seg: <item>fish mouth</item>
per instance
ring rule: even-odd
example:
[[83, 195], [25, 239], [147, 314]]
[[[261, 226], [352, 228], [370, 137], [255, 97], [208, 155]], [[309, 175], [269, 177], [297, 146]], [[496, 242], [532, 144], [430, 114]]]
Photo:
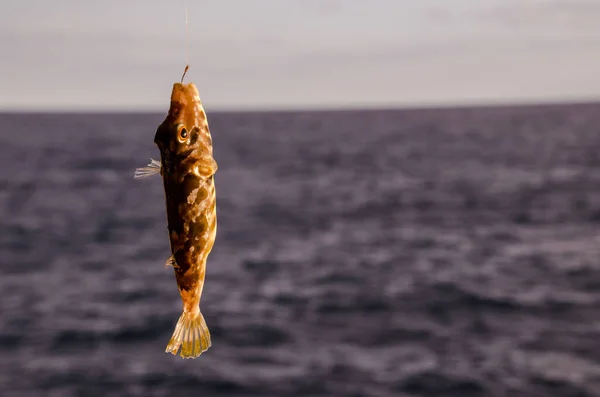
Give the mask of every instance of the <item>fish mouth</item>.
[[166, 122], [171, 124], [171, 125], [182, 124], [189, 130], [190, 130], [197, 125], [200, 119], [205, 120], [206, 116], [204, 112], [198, 90], [194, 84], [191, 82], [186, 84], [180, 83], [174, 83], [173, 86], [169, 111]]
[[171, 102], [178, 102], [184, 104], [190, 104], [195, 101], [200, 102], [199, 92], [194, 83], [192, 82], [186, 84], [182, 83], [174, 83], [171, 96]]

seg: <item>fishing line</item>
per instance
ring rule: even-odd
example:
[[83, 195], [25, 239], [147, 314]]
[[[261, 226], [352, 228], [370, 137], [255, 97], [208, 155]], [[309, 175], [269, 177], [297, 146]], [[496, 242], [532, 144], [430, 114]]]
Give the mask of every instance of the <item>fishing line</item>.
[[181, 83], [183, 83], [184, 78], [189, 68], [189, 44], [188, 23], [188, 15], [187, 2], [185, 5], [185, 54], [186, 66], [183, 73], [181, 80]]

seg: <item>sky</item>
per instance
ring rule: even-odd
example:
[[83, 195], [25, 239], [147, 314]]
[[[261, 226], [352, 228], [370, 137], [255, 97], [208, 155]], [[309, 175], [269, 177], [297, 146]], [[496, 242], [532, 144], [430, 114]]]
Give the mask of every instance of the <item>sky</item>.
[[94, 1], [70, 0], [0, 0], [0, 110], [49, 111], [60, 110], [165, 111], [173, 82], [179, 81], [186, 62], [185, 6], [188, 14], [188, 53], [190, 68], [186, 81], [195, 83], [208, 110], [294, 109], [446, 106], [480, 104], [560, 102], [600, 100], [600, 0], [159, 0], [116, 0]]

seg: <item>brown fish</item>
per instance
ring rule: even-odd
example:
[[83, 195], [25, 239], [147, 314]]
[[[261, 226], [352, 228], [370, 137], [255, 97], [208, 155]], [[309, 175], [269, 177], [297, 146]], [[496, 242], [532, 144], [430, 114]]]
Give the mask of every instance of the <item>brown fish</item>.
[[163, 179], [165, 193], [169, 236], [172, 254], [165, 265], [173, 266], [183, 305], [183, 311], [165, 351], [176, 355], [181, 347], [180, 355], [185, 358], [196, 358], [211, 346], [210, 334], [199, 306], [204, 283], [207, 258], [213, 247], [216, 235], [216, 201], [214, 181], [214, 175], [217, 170], [217, 164], [213, 157], [212, 140], [205, 113], [196, 86], [192, 84], [174, 83], [172, 92], [169, 113], [157, 129], [154, 141], [160, 150], [161, 161], [152, 160], [148, 167], [137, 169], [134, 178], [141, 178], [160, 173]]

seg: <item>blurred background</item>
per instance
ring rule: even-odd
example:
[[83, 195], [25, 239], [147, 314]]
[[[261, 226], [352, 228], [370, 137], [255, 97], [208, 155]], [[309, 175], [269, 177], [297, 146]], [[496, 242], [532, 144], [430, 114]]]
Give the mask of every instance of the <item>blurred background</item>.
[[172, 84], [180, 79], [186, 62], [185, 1], [1, 1], [0, 6], [0, 255], [0, 395], [5, 396], [437, 396], [600, 396], [600, 78], [600, 2], [579, 0], [370, 0], [265, 0], [187, 1], [190, 70], [185, 80], [196, 83], [209, 118], [218, 168], [217, 178], [218, 238], [208, 262], [202, 309], [212, 336], [212, 347], [195, 361], [163, 353], [182, 308], [172, 269], [162, 266], [169, 255], [163, 187], [159, 177], [133, 182], [133, 170], [160, 156], [152, 138], [167, 112]]

